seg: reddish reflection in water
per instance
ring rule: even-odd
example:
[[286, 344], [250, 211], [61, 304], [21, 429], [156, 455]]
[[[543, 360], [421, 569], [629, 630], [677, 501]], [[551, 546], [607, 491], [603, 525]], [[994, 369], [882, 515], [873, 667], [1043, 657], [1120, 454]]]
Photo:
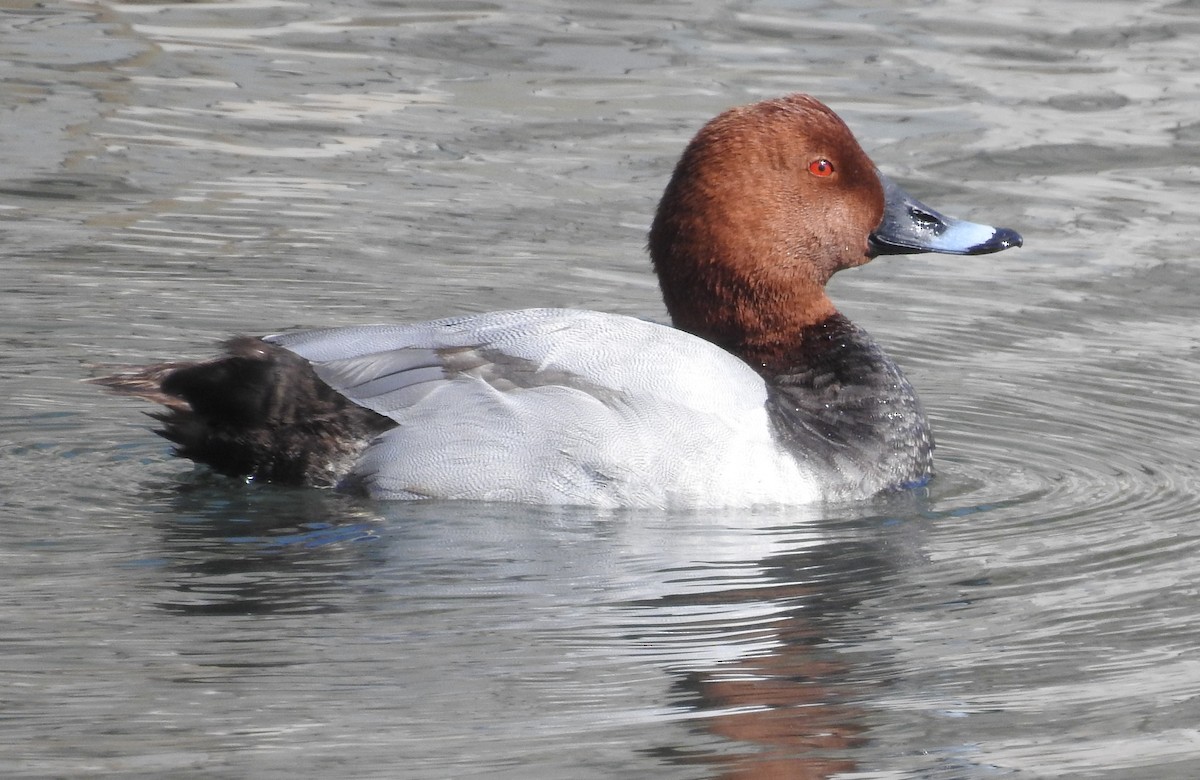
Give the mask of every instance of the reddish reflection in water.
[[[700, 716], [695, 726], [730, 743], [711, 753], [680, 758], [679, 762], [712, 766], [715, 777], [736, 780], [784, 778], [815, 779], [857, 770], [856, 751], [867, 743], [869, 709], [860, 703], [870, 700], [867, 683], [850, 662], [827, 647], [846, 630], [847, 614], [858, 600], [851, 582], [878, 581], [888, 571], [886, 561], [871, 545], [854, 544], [834, 552], [827, 548], [768, 559], [761, 567], [786, 582], [776, 585], [722, 591], [688, 599], [692, 605], [788, 605], [783, 613], [775, 612], [762, 627], [769, 627], [772, 649], [703, 669], [683, 672], [675, 687]], [[731, 633], [748, 631], [743, 617], [728, 626]]]
[[718, 673], [699, 675], [689, 682], [697, 692], [703, 709], [735, 709], [706, 720], [705, 727], [716, 735], [750, 745], [755, 749], [737, 752], [711, 759], [721, 770], [719, 777], [737, 780], [772, 778], [812, 779], [829, 777], [858, 768], [845, 752], [863, 744], [866, 727], [862, 722], [863, 708], [841, 702], [837, 689], [825, 680], [844, 671], [837, 664], [804, 657], [805, 653], [787, 651]]

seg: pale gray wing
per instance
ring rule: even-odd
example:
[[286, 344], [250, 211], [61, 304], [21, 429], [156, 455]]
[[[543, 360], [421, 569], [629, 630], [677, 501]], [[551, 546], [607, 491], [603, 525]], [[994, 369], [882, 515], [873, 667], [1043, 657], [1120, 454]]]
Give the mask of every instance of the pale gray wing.
[[795, 478], [792, 461], [776, 457], [765, 410], [766, 388], [760, 377], [741, 361], [708, 342], [666, 326], [617, 315], [561, 309], [536, 309], [493, 313], [407, 325], [378, 325], [277, 335], [268, 339], [308, 359], [325, 382], [353, 401], [396, 420], [396, 427], [380, 436], [364, 454], [347, 480], [379, 498], [435, 497], [620, 506], [669, 506], [741, 502], [774, 495], [754, 486], [788, 479], [803, 501], [815, 494], [811, 482]]
[[393, 415], [426, 397], [443, 382], [472, 378], [501, 391], [558, 385], [584, 391], [605, 402], [655, 397], [707, 414], [735, 416], [761, 407], [767, 397], [764, 383], [747, 365], [712, 344], [670, 327], [620, 315], [565, 309], [531, 309], [466, 316], [405, 325], [374, 325], [280, 334], [266, 338], [308, 359], [325, 382], [357, 403], [385, 415]]

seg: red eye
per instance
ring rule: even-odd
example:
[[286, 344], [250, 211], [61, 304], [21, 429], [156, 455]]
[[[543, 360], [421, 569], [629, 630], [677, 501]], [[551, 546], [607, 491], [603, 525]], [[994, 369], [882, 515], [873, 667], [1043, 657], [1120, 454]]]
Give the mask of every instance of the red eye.
[[833, 174], [835, 169], [832, 163], [827, 158], [820, 158], [809, 163], [808, 168], [809, 172], [814, 175], [820, 177], [827, 177]]

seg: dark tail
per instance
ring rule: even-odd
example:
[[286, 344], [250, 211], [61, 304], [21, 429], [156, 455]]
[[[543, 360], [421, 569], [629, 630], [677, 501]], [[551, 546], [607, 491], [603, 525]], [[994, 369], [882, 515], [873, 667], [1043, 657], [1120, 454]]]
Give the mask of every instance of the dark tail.
[[176, 453], [229, 476], [295, 485], [328, 486], [336, 484], [372, 438], [396, 424], [389, 418], [354, 404], [323, 383], [305, 360], [282, 348], [253, 337], [238, 337], [225, 342], [225, 355], [204, 362], [171, 362], [132, 369], [88, 380], [122, 394], [134, 395], [165, 406], [166, 410], [150, 415], [164, 424], [155, 432], [174, 443]]

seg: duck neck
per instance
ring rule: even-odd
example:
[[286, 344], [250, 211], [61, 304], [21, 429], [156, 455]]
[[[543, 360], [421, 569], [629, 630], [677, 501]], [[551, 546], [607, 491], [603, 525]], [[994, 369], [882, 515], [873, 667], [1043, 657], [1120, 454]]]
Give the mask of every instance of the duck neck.
[[789, 213], [794, 199], [778, 200], [764, 197], [755, 186], [731, 187], [726, 177], [702, 175], [686, 165], [684, 158], [666, 190], [649, 233], [649, 251], [674, 327], [694, 334], [728, 350], [765, 375], [785, 368], [788, 354], [795, 350], [804, 330], [837, 314], [825, 291], [825, 284], [837, 268], [850, 264], [837, 255], [831, 259], [812, 252], [822, 241], [809, 229], [815, 220]]
[[[823, 280], [810, 279], [802, 275], [788, 274], [786, 279], [771, 278], [770, 274], [756, 277], [727, 273], [729, 265], [720, 264], [694, 271], [694, 277], [681, 279], [673, 275], [670, 266], [658, 268], [664, 300], [675, 327], [694, 334], [720, 346], [738, 357], [765, 376], [786, 371], [801, 348], [806, 332], [839, 314], [824, 291]], [[767, 268], [786, 267], [778, 264]]]

